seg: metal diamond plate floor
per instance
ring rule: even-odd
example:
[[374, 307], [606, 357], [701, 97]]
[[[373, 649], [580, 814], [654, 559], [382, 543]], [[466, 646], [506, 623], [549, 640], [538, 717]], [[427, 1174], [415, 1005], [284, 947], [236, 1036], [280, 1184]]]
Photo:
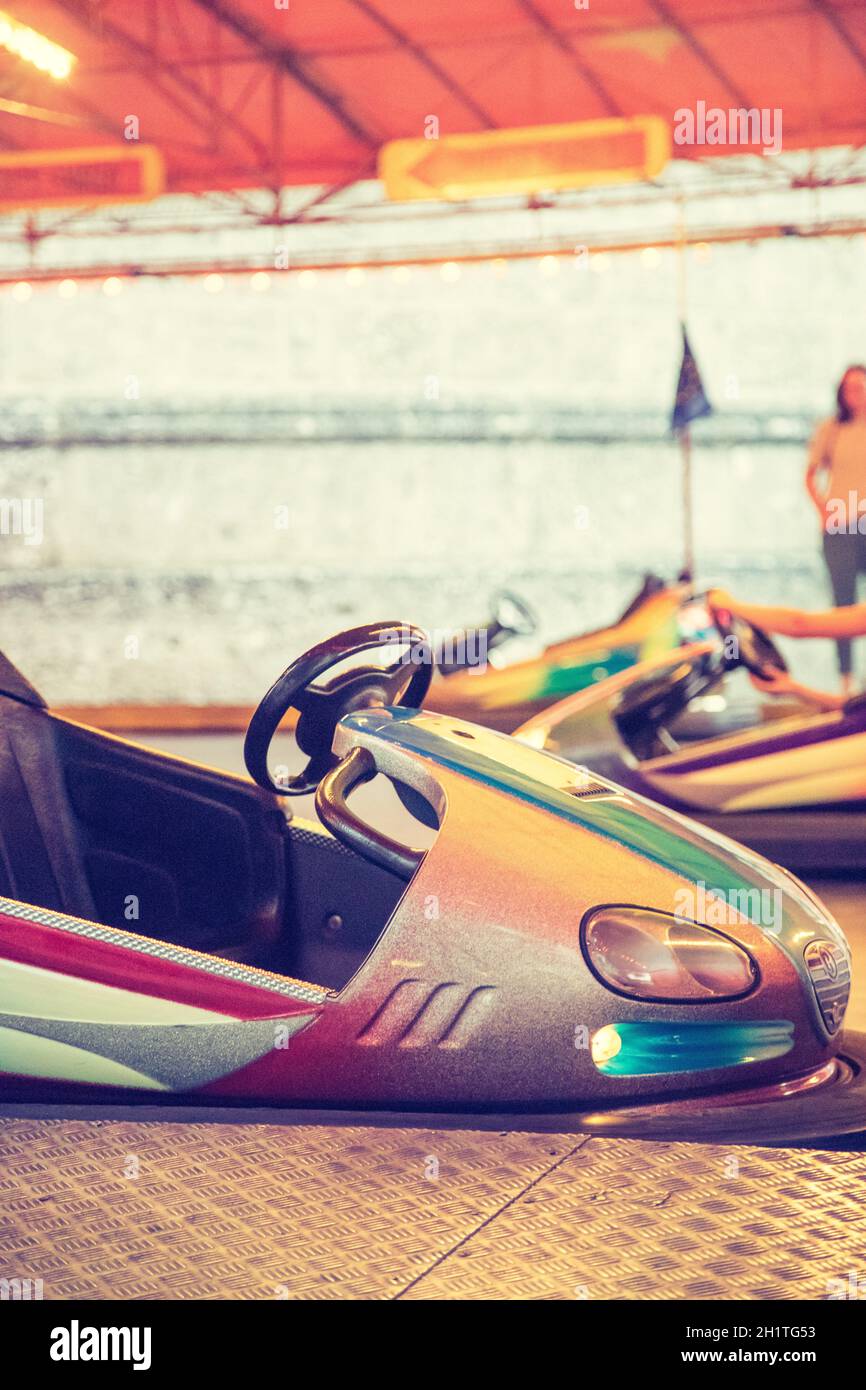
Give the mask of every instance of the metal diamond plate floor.
[[679, 1299], [825, 1299], [836, 1281], [863, 1274], [866, 1238], [866, 1154], [815, 1150], [759, 1150], [591, 1138], [275, 1126], [7, 1120], [0, 1127], [0, 1278], [42, 1279], [44, 1299]]

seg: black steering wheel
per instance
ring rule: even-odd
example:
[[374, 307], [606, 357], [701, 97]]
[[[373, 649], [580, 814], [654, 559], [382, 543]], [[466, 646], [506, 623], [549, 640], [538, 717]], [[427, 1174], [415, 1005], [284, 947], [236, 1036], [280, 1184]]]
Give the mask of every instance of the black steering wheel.
[[509, 590], [503, 589], [496, 592], [491, 599], [492, 617], [479, 629], [454, 630], [448, 649], [438, 652], [437, 669], [441, 675], [447, 677], [463, 672], [471, 666], [478, 666], [487, 653], [502, 646], [514, 637], [532, 635], [537, 629], [537, 617], [526, 602]]
[[[626, 744], [641, 759], [653, 758], [671, 750], [670, 736], [666, 731], [694, 699], [713, 689], [727, 672], [741, 666], [760, 679], [765, 679], [774, 671], [788, 671], [784, 657], [768, 635], [755, 625], [725, 609], [711, 608], [711, 614], [722, 642], [722, 649], [704, 652], [689, 659], [681, 659], [675, 653], [663, 668], [636, 680], [623, 690], [612, 711], [612, 716]], [[708, 594], [701, 599], [708, 604]]]
[[[433, 671], [428, 635], [413, 625], [396, 622], [371, 624], [343, 632], [315, 646], [291, 663], [262, 699], [249, 723], [244, 746], [245, 765], [252, 779], [263, 788], [282, 796], [314, 793], [322, 780], [338, 765], [331, 748], [337, 724], [349, 712], [378, 705], [401, 705], [411, 708], [420, 708], [429, 687]], [[294, 737], [309, 760], [303, 771], [280, 785], [273, 780], [268, 769], [268, 755], [273, 736], [287, 712], [293, 708], [300, 714]], [[333, 667], [354, 656], [384, 647], [395, 647], [404, 653], [388, 666], [360, 666], [337, 675], [329, 683], [319, 684], [320, 678]]]
[[[739, 615], [734, 615], [728, 609], [716, 608], [711, 610], [714, 622], [724, 643], [724, 655], [726, 670], [741, 666], [760, 679], [765, 679], [775, 671], [788, 672], [787, 664], [780, 650], [766, 632]], [[727, 651], [730, 643], [732, 650]]]
[[493, 614], [491, 625], [496, 627], [502, 633], [518, 636], [532, 636], [539, 625], [536, 614], [526, 601], [509, 589], [501, 589], [494, 594], [491, 600], [491, 606]]
[[716, 650], [701, 653], [696, 659], [682, 660], [673, 655], [665, 667], [626, 686], [611, 711], [615, 723], [625, 743], [641, 760], [653, 757], [670, 750], [660, 732], [679, 717], [693, 699], [703, 695], [717, 685], [727, 668], [720, 653]]

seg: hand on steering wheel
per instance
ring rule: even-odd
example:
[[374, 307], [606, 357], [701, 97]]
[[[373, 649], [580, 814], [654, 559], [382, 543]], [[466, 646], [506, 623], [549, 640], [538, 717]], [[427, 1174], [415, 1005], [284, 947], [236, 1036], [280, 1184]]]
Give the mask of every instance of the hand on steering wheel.
[[[401, 705], [415, 709], [423, 703], [433, 673], [427, 633], [412, 625], [395, 622], [367, 625], [346, 631], [315, 646], [289, 665], [260, 702], [250, 721], [244, 744], [244, 758], [249, 775], [260, 786], [279, 795], [304, 795], [315, 791], [323, 777], [337, 764], [331, 748], [337, 724], [350, 711], [377, 705]], [[302, 772], [281, 785], [272, 779], [268, 769], [268, 750], [278, 726], [291, 707], [300, 713], [294, 737], [309, 760]], [[324, 674], [350, 657], [386, 646], [401, 648], [405, 652], [387, 667], [365, 666], [347, 670], [324, 685], [317, 683]]]
[[749, 680], [754, 687], [763, 693], [778, 696], [795, 695], [799, 693], [799, 688], [789, 673], [773, 670], [760, 677], [749, 672]]
[[787, 673], [788, 667], [782, 653], [767, 633], [743, 617], [721, 606], [712, 606], [711, 610], [714, 622], [724, 643], [725, 664], [729, 670], [742, 666], [752, 675], [760, 679], [772, 678], [774, 672]]

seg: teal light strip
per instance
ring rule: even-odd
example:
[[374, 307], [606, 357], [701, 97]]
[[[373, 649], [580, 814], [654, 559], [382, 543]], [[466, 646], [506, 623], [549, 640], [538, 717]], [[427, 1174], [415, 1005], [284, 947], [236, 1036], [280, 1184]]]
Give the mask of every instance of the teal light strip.
[[786, 1020], [767, 1020], [738, 1023], [718, 1023], [624, 1022], [610, 1025], [620, 1037], [622, 1045], [618, 1053], [606, 1061], [594, 1064], [603, 1075], [632, 1076], [701, 1072], [776, 1059], [788, 1054], [794, 1046], [794, 1023]]

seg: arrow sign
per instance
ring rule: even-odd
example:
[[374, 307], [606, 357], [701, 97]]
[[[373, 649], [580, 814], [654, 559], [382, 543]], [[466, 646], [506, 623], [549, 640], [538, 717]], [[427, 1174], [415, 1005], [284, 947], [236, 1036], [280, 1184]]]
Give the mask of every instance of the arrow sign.
[[670, 130], [663, 119], [654, 115], [625, 119], [615, 118], [567, 124], [530, 127], [389, 142], [379, 152], [379, 175], [391, 200], [456, 200], [489, 196], [538, 193], [654, 178], [671, 157]]

